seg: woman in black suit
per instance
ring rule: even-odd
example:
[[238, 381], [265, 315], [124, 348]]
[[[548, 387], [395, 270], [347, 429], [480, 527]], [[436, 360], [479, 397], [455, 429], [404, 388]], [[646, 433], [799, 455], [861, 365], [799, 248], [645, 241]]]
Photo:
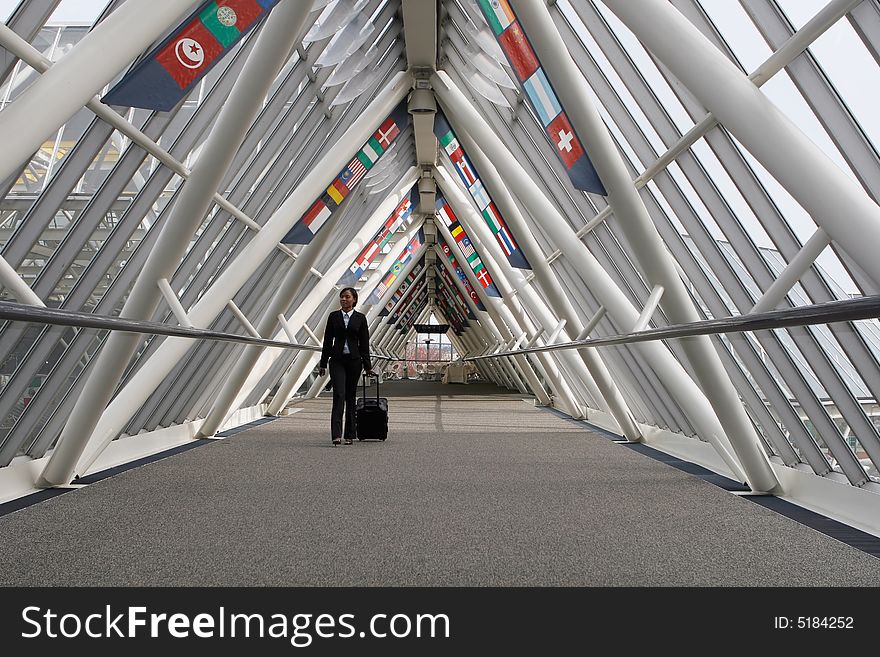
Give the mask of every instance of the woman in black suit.
[[369, 375], [375, 375], [372, 369], [369, 348], [369, 330], [366, 316], [354, 310], [358, 297], [357, 291], [349, 286], [340, 291], [339, 297], [341, 310], [329, 313], [325, 330], [318, 375], [325, 376], [329, 360], [330, 377], [333, 391], [333, 398], [331, 418], [331, 436], [333, 445], [338, 445], [344, 440], [345, 444], [351, 444], [355, 433], [355, 403], [357, 387], [362, 368]]

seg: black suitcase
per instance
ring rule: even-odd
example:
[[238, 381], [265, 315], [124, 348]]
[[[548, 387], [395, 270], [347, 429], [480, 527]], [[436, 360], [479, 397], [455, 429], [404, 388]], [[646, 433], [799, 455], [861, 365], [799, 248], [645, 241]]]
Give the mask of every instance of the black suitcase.
[[363, 382], [363, 397], [356, 400], [355, 412], [356, 420], [356, 437], [361, 441], [369, 439], [386, 440], [388, 431], [388, 403], [386, 398], [379, 397], [379, 380], [376, 376], [376, 398], [366, 396], [366, 375]]

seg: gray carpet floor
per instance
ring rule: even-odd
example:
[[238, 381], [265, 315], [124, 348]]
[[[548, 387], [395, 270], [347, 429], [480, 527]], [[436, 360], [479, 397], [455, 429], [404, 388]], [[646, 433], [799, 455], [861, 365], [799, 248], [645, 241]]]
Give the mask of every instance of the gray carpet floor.
[[[425, 385], [420, 390], [401, 382], [382, 387], [390, 402], [390, 440], [331, 447], [328, 433], [330, 401], [324, 397], [301, 403], [295, 414], [115, 476], [0, 518], [0, 585], [37, 586], [452, 586], [880, 586], [880, 560], [683, 472], [614, 443], [511, 394], [462, 386]], [[406, 396], [403, 391], [434, 394]]]

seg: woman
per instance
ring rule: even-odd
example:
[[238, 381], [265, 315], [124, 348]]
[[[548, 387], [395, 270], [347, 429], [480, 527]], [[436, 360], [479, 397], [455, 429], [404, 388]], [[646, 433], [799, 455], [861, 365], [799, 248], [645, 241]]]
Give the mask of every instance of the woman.
[[329, 360], [330, 377], [333, 391], [333, 398], [331, 418], [331, 436], [333, 445], [340, 445], [344, 439], [345, 444], [351, 444], [355, 434], [355, 404], [357, 387], [362, 368], [371, 376], [376, 374], [372, 371], [369, 349], [369, 331], [366, 316], [354, 310], [359, 297], [355, 288], [347, 287], [340, 291], [339, 301], [341, 309], [330, 313], [326, 324], [319, 368], [319, 376], [325, 376]]

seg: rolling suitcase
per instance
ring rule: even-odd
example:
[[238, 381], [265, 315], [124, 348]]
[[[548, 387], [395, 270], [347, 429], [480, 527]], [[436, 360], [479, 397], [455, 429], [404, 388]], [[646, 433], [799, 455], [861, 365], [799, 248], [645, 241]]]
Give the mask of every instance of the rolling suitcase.
[[356, 400], [355, 410], [356, 422], [356, 437], [361, 441], [369, 439], [386, 440], [388, 429], [388, 399], [379, 397], [379, 378], [376, 376], [376, 398], [366, 396], [366, 376], [364, 376], [363, 389], [363, 397]]

